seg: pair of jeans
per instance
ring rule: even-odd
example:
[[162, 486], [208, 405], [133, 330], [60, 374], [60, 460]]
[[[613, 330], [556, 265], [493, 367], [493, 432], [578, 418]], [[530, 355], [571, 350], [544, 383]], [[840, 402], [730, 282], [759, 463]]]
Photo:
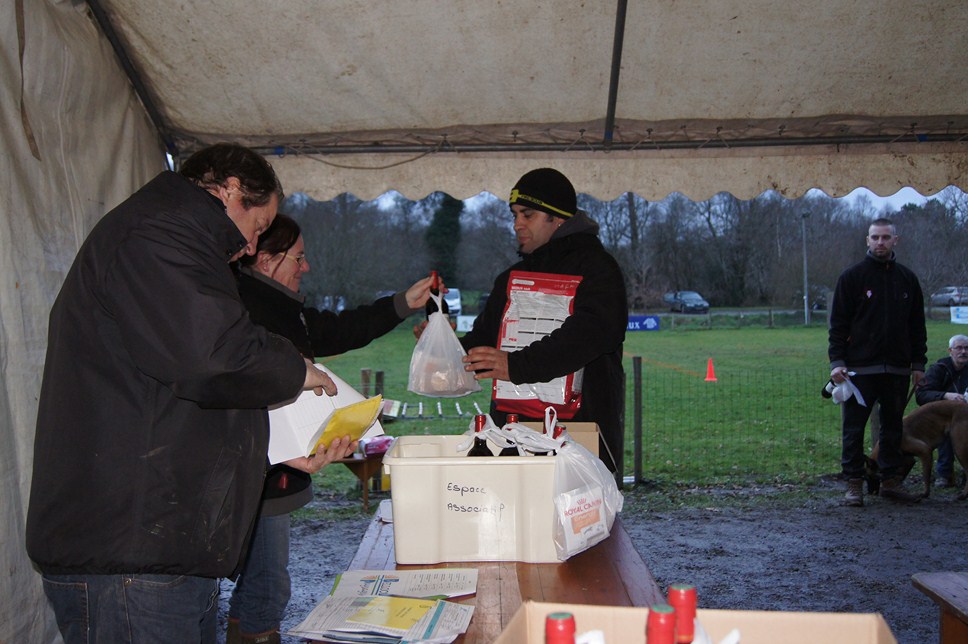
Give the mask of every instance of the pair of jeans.
[[239, 619], [241, 633], [257, 634], [279, 629], [291, 594], [291, 582], [288, 570], [289, 552], [290, 514], [260, 516], [253, 533], [247, 559], [229, 602], [229, 618]]
[[54, 611], [59, 629], [66, 644], [178, 643], [193, 642], [212, 644], [216, 643], [218, 594], [217, 579], [189, 576], [144, 574], [92, 575], [79, 574], [63, 575], [45, 575], [43, 579], [44, 591]]
[[954, 462], [953, 449], [950, 436], [946, 434], [938, 447], [938, 453], [936, 465], [936, 476], [939, 478], [949, 478], [953, 475], [954, 467], [953, 469]]
[[842, 404], [842, 473], [846, 479], [863, 478], [865, 473], [864, 460], [864, 431], [875, 401], [880, 404], [880, 425], [878, 463], [881, 479], [886, 480], [898, 475], [903, 461], [900, 449], [903, 415], [907, 402], [907, 394], [910, 380], [909, 376], [882, 373], [865, 375], [857, 374], [850, 379], [860, 392], [867, 405], [862, 407], [853, 396]]

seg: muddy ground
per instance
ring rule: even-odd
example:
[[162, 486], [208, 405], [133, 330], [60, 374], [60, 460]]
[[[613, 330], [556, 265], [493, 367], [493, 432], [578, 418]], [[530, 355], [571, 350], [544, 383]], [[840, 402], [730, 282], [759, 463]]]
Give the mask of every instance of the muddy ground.
[[[938, 612], [934, 603], [911, 585], [911, 574], [924, 571], [968, 570], [965, 540], [968, 502], [955, 501], [956, 490], [933, 490], [931, 498], [911, 507], [868, 496], [864, 508], [842, 507], [842, 482], [829, 478], [803, 492], [803, 488], [668, 490], [642, 485], [627, 490], [622, 522], [662, 589], [678, 581], [691, 582], [698, 587], [700, 607], [710, 608], [815, 611], [881, 612], [901, 644], [923, 644], [938, 640]], [[330, 588], [335, 575], [347, 567], [371, 517], [362, 513], [358, 499], [337, 496], [317, 497], [312, 508], [323, 515], [294, 521], [290, 570], [294, 589], [283, 628], [293, 627], [317, 604]], [[227, 581], [222, 584], [222, 620], [231, 586]], [[283, 638], [283, 642], [299, 642], [298, 638]]]

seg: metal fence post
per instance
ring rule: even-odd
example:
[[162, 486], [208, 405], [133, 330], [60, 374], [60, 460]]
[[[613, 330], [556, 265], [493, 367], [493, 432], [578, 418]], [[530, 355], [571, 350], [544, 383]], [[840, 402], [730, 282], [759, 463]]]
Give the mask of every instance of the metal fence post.
[[633, 385], [634, 389], [633, 398], [633, 439], [634, 461], [634, 480], [633, 484], [639, 484], [642, 480], [642, 377], [642, 361], [641, 356], [633, 356], [632, 360], [633, 368]]

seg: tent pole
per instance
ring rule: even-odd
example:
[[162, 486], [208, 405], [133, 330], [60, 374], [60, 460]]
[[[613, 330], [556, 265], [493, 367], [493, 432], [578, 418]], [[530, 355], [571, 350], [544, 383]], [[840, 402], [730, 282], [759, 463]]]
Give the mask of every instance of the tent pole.
[[607, 150], [612, 143], [620, 72], [627, 10], [627, 0], [618, 0], [613, 41], [613, 48], [606, 117], [604, 127], [604, 135], [603, 144]]

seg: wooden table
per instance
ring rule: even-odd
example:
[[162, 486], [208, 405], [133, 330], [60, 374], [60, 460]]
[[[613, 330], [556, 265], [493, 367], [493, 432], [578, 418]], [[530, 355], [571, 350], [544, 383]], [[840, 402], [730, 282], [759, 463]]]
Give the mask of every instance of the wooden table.
[[372, 477], [381, 471], [382, 467], [383, 453], [361, 458], [349, 458], [337, 460], [333, 462], [345, 464], [359, 480], [361, 484], [362, 490], [363, 507], [365, 511], [369, 511], [369, 482]]
[[350, 570], [371, 570], [445, 568], [476, 568], [478, 572], [478, 588], [475, 596], [453, 600], [476, 606], [468, 631], [455, 641], [465, 644], [486, 644], [495, 640], [524, 600], [548, 602], [645, 607], [662, 600], [662, 594], [651, 573], [634, 547], [618, 516], [615, 522], [610, 537], [593, 547], [560, 563], [533, 564], [520, 562], [459, 562], [423, 565], [397, 565], [394, 560], [393, 525], [380, 520], [379, 511], [366, 531], [356, 555], [349, 566]]
[[940, 611], [940, 643], [945, 644], [963, 644], [968, 641], [968, 572], [936, 572], [934, 573], [917, 573], [912, 576], [913, 585], [927, 595], [938, 604]]

